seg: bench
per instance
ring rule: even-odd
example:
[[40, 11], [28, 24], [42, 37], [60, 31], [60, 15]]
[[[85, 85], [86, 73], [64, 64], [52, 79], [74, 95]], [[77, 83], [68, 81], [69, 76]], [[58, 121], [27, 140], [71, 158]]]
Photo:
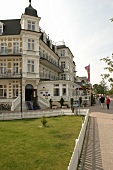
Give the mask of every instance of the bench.
[[51, 107], [53, 108], [51, 109], [57, 109], [57, 106], [55, 105]]

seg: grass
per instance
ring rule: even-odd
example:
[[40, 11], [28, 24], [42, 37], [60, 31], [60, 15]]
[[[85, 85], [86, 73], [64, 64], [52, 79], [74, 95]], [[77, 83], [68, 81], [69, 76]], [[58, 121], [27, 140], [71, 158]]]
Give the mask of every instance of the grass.
[[66, 170], [68, 166], [75, 144], [75, 140], [78, 136], [81, 128], [82, 118], [81, 116], [61, 116], [63, 117], [59, 117], [47, 118], [47, 126], [42, 128], [41, 119], [20, 120], [10, 121], [1, 121], [0, 124], [0, 169], [3, 170]]

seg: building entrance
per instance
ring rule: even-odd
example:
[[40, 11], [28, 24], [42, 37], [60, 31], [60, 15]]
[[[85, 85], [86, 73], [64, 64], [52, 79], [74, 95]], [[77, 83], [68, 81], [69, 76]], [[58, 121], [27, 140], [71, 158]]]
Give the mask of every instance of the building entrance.
[[34, 88], [31, 84], [27, 84], [25, 88], [25, 101], [33, 101], [33, 100], [37, 95], [37, 90], [35, 89]]

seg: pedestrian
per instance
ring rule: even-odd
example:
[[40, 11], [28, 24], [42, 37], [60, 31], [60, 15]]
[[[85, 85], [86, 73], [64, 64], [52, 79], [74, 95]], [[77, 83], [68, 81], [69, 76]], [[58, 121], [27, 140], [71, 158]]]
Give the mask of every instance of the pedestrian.
[[107, 109], [109, 109], [110, 102], [110, 98], [108, 97], [106, 97], [106, 101]]
[[105, 97], [102, 95], [100, 99], [102, 109], [103, 108], [104, 108], [105, 101]]

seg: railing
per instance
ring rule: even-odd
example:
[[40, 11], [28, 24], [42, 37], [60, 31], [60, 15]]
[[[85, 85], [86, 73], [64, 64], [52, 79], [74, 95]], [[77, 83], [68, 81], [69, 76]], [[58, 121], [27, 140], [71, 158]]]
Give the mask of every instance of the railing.
[[2, 73], [4, 74], [0, 74], [0, 78], [21, 78], [21, 73]]
[[49, 101], [39, 96], [38, 97], [38, 101], [45, 105], [45, 106], [49, 107]]
[[40, 74], [40, 78], [45, 79], [56, 80], [60, 80], [59, 77], [55, 76], [57, 77], [50, 75], [52, 74], [43, 73], [45, 74], [41, 73]]
[[[63, 109], [55, 110], [57, 109], [53, 110], [52, 109], [48, 111], [47, 110], [43, 111], [40, 111], [40, 110], [36, 112], [37, 111], [33, 111], [21, 112], [23, 113], [19, 112], [7, 112], [9, 113], [5, 112], [5, 113], [1, 111], [0, 114], [0, 120], [9, 120], [24, 119], [25, 117], [25, 119], [29, 118], [27, 119], [32, 118], [40, 118], [44, 116], [47, 117], [59, 116], [66, 115], [64, 116], [69, 115], [74, 115], [74, 112], [73, 114], [71, 109]], [[86, 109], [81, 109], [80, 111], [80, 115], [82, 115], [86, 114], [86, 111], [83, 111]]]
[[80, 95], [78, 96], [79, 95], [71, 97], [75, 100], [79, 100], [79, 97], [82, 97], [82, 100], [89, 100], [90, 96], [91, 95], [86, 95], [84, 96]]
[[0, 55], [3, 55], [14, 54], [12, 55], [17, 54], [21, 54], [20, 50], [10, 49], [5, 49], [0, 51]]
[[[53, 96], [50, 98], [54, 101], [60, 101], [61, 97], [61, 96]], [[64, 100], [65, 101], [70, 101], [70, 97], [66, 96], [61, 95], [63, 96], [62, 97]]]
[[19, 105], [20, 101], [20, 96], [19, 96], [12, 102], [11, 111], [14, 111], [17, 106]]
[[75, 145], [73, 153], [68, 167], [68, 170], [76, 170], [78, 165], [82, 149], [84, 139], [87, 126], [88, 122], [89, 114], [89, 109], [87, 109], [86, 112], [86, 114], [84, 122], [82, 125], [82, 127], [78, 137], [79, 138], [75, 140]]
[[49, 59], [45, 57], [47, 55], [40, 55], [40, 58], [46, 60], [48, 62], [49, 62], [60, 69], [63, 70], [61, 66], [62, 65], [60, 65], [53, 60]]

